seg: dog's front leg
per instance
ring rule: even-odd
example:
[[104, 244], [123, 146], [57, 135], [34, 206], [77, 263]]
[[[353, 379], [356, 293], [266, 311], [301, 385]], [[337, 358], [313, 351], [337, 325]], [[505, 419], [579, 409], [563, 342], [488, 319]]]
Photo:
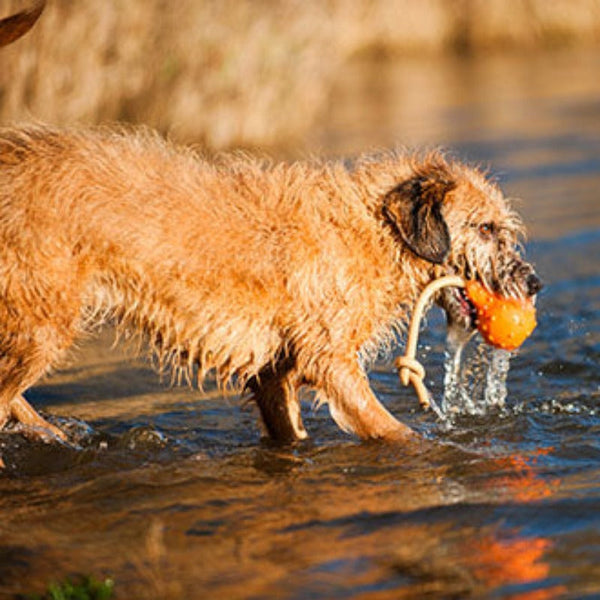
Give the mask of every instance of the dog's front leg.
[[252, 393], [252, 398], [258, 405], [265, 428], [270, 438], [279, 442], [288, 443], [307, 438], [307, 434], [302, 421], [297, 393], [299, 377], [295, 367], [295, 360], [291, 357], [287, 357], [272, 365], [268, 365], [260, 371], [259, 375], [251, 379], [246, 386]]
[[317, 386], [319, 392], [323, 391], [329, 406], [331, 416], [342, 430], [354, 433], [363, 439], [381, 439], [393, 441], [402, 440], [415, 435], [412, 429], [400, 422], [391, 415], [379, 401], [371, 390], [366, 374], [358, 365], [348, 362], [334, 364], [328, 369], [322, 386]]

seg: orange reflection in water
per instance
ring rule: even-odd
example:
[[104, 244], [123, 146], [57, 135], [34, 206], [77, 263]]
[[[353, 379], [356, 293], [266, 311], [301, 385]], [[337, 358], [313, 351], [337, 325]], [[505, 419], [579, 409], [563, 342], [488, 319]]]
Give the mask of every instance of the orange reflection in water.
[[[477, 559], [471, 570], [478, 580], [485, 582], [487, 588], [495, 588], [508, 584], [522, 584], [543, 580], [549, 576], [550, 566], [545, 559], [547, 552], [553, 548], [552, 540], [542, 537], [505, 539], [499, 539], [491, 535], [469, 542], [468, 552]], [[518, 593], [510, 597], [520, 600], [550, 599], [565, 591], [563, 586], [554, 586], [549, 588]]]
[[526, 455], [514, 454], [494, 460], [494, 462], [498, 469], [503, 474], [491, 480], [490, 485], [497, 489], [503, 489], [513, 500], [521, 502], [533, 502], [552, 496], [560, 486], [559, 478], [543, 479], [538, 476], [535, 468], [539, 457], [549, 454], [553, 451], [552, 447], [538, 449], [532, 454]]
[[[472, 572], [476, 579], [485, 583], [486, 587], [495, 588], [509, 584], [516, 585], [545, 580], [550, 575], [550, 565], [546, 558], [554, 545], [552, 540], [544, 536], [530, 537], [519, 537], [519, 532], [515, 531], [513, 536], [504, 532], [502, 538], [492, 533], [469, 541], [465, 550], [466, 554], [473, 557]], [[493, 479], [490, 484], [497, 490], [501, 490], [515, 501], [525, 503], [538, 501], [553, 496], [560, 484], [560, 479], [542, 479], [536, 473], [535, 467], [539, 458], [552, 452], [554, 448], [540, 448], [532, 455], [525, 456], [516, 454], [500, 458], [494, 461], [500, 472], [499, 476]], [[560, 585], [541, 589], [530, 590], [510, 595], [514, 600], [547, 600], [556, 598], [566, 591], [565, 586]]]

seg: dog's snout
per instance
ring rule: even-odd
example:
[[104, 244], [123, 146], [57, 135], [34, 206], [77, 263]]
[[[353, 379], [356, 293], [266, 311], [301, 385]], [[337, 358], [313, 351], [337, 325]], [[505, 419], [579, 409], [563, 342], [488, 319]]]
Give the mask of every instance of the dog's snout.
[[526, 281], [527, 291], [530, 296], [533, 296], [539, 292], [543, 287], [543, 283], [539, 277], [535, 273], [531, 273], [533, 274], [528, 275]]

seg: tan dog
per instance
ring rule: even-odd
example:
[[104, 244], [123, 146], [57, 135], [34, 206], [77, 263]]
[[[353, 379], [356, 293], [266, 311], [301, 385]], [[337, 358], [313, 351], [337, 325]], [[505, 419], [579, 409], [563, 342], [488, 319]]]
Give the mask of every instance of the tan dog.
[[[59, 361], [74, 340], [100, 321], [111, 320], [120, 328], [143, 335], [164, 366], [200, 385], [208, 372], [215, 371], [218, 383], [249, 390], [258, 404], [268, 435], [284, 442], [306, 437], [296, 390], [303, 385], [313, 388], [341, 428], [365, 438], [402, 439], [412, 432], [388, 413], [371, 391], [364, 368], [406, 323], [409, 312], [422, 288], [440, 274], [460, 274], [512, 295], [534, 295], [541, 285], [531, 266], [522, 260], [517, 247], [521, 223], [502, 195], [482, 174], [434, 153], [422, 159], [395, 153], [360, 158], [351, 169], [340, 163], [304, 163], [272, 165], [233, 155], [213, 164], [146, 131], [58, 130], [37, 125], [0, 129], [0, 428], [15, 419], [43, 437], [48, 431], [64, 438], [63, 433], [38, 415], [21, 394]], [[474, 331], [473, 309], [459, 288], [438, 295], [454, 335], [465, 338]], [[41, 0], [35, 8], [0, 22], [0, 46], [13, 41], [31, 27], [45, 5]]]
[[[364, 368], [405, 324], [411, 307], [424, 286], [443, 271], [481, 279], [492, 288], [516, 295], [534, 295], [541, 286], [530, 265], [521, 260], [517, 246], [521, 223], [500, 192], [478, 172], [434, 154], [420, 159], [396, 153], [359, 159], [350, 170], [341, 163], [304, 163], [271, 165], [232, 155], [212, 164], [147, 132], [117, 132], [105, 129], [72, 131], [31, 126], [0, 129], [0, 426], [12, 418], [32, 426], [54, 430], [31, 409], [21, 394], [58, 362], [73, 340], [99, 320], [112, 319], [120, 327], [142, 333], [165, 365], [200, 382], [213, 369], [220, 384], [251, 389], [270, 437], [287, 441], [305, 437], [296, 391], [303, 384], [315, 389], [319, 402], [327, 402], [337, 425], [364, 438], [401, 439], [411, 431], [391, 416], [371, 392]], [[439, 295], [454, 330], [472, 331], [471, 308], [459, 289]]]

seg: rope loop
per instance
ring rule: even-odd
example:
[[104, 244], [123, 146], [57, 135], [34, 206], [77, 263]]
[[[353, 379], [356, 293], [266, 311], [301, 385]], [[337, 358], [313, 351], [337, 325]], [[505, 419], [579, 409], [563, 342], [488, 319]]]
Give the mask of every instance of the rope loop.
[[422, 407], [427, 409], [430, 405], [430, 396], [424, 381], [426, 373], [425, 368], [416, 358], [416, 351], [420, 324], [425, 310], [429, 303], [431, 297], [441, 289], [445, 287], [464, 287], [465, 281], [462, 277], [449, 275], [441, 277], [431, 282], [424, 288], [415, 305], [408, 332], [405, 354], [395, 360], [395, 365], [398, 370], [401, 383], [405, 386], [412, 384]]

